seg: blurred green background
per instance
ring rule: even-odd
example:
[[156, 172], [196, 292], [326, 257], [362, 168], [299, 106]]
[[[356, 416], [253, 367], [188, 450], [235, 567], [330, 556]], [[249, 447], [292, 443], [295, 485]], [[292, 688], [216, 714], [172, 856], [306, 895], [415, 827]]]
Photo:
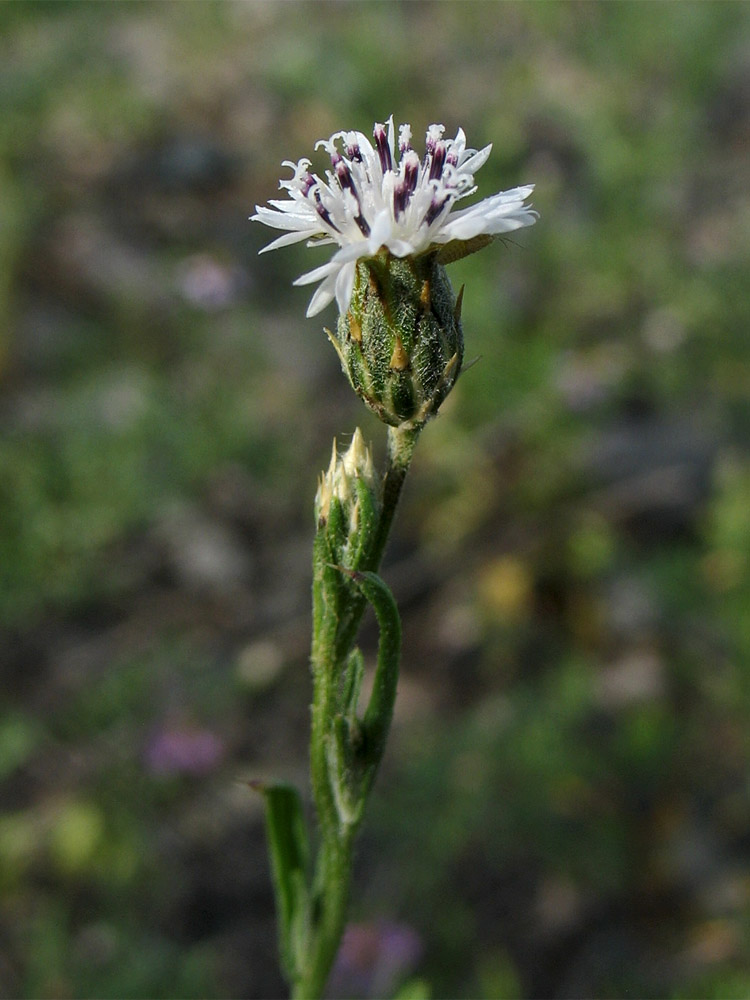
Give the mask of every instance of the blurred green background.
[[433, 120], [495, 150], [479, 177], [480, 195], [534, 181], [539, 224], [451, 267], [456, 287], [463, 283], [467, 357], [480, 356], [422, 438], [384, 571], [405, 614], [403, 678], [393, 733], [358, 855], [352, 921], [331, 994], [352, 997], [747, 997], [750, 987], [750, 11], [746, 4], [433, 3], [14, 3], [0, 6], [0, 670], [0, 995], [18, 997], [282, 997], [261, 808], [243, 781], [278, 776], [307, 789], [309, 582], [312, 495], [335, 433], [344, 444], [358, 422], [381, 453], [383, 432], [350, 392], [321, 328], [336, 317], [303, 318], [310, 291], [290, 284], [326, 254], [297, 247], [257, 258], [272, 234], [246, 217], [276, 194], [281, 160], [311, 155], [316, 139], [393, 116], [420, 136]]

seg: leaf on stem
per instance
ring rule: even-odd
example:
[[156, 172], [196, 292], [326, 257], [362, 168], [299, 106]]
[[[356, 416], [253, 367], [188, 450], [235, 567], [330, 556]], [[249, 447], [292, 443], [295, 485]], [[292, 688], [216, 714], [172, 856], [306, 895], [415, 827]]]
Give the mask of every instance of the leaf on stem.
[[266, 823], [279, 928], [280, 951], [285, 972], [291, 982], [297, 978], [299, 960], [303, 956], [309, 920], [309, 849], [307, 831], [299, 794], [293, 786], [285, 784], [267, 785], [254, 781], [251, 786], [262, 794], [266, 801]]
[[339, 571], [354, 581], [375, 611], [380, 631], [377, 663], [373, 688], [362, 722], [364, 740], [359, 755], [364, 765], [366, 776], [364, 795], [367, 791], [381, 759], [391, 721], [397, 689], [401, 639], [401, 627], [399, 613], [391, 591], [376, 573], [349, 570], [344, 567], [336, 567]]

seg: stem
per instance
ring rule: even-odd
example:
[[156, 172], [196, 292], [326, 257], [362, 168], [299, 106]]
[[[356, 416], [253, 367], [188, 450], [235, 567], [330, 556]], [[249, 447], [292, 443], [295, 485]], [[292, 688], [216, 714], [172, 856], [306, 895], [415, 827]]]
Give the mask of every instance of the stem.
[[[331, 584], [331, 574], [339, 574], [322, 548], [314, 554], [312, 672], [314, 685], [311, 728], [311, 781], [321, 835], [313, 886], [311, 918], [304, 958], [295, 978], [292, 995], [295, 1000], [317, 1000], [323, 993], [345, 926], [353, 857], [353, 845], [360, 821], [344, 823], [339, 815], [333, 793], [328, 752], [329, 741], [334, 738], [332, 722], [340, 709], [338, 694], [367, 600], [360, 592], [349, 591], [349, 608], [329, 607], [330, 595], [341, 591]], [[421, 428], [388, 427], [388, 456], [383, 485], [382, 507], [369, 557], [361, 570], [376, 572], [382, 559], [404, 483]], [[371, 717], [370, 726], [378, 748], [377, 761], [382, 750], [390, 717], [379, 728]], [[392, 691], [395, 696], [395, 672]]]
[[292, 990], [292, 1000], [317, 1000], [322, 996], [345, 926], [351, 876], [354, 831], [347, 831], [343, 836], [324, 836], [319, 850], [314, 903], [319, 905], [319, 917], [307, 957], [307, 963]]
[[[402, 490], [423, 424], [414, 428], [408, 428], [388, 426], [387, 442], [388, 446], [386, 470], [384, 475], [381, 513], [369, 557], [358, 569], [378, 572], [384, 553]], [[336, 638], [336, 660], [341, 663], [353, 646], [367, 602], [359, 593], [352, 597], [350, 613]]]
[[388, 457], [383, 486], [382, 510], [373, 550], [372, 565], [367, 568], [377, 572], [384, 552], [402, 489], [422, 426], [414, 428], [388, 427]]

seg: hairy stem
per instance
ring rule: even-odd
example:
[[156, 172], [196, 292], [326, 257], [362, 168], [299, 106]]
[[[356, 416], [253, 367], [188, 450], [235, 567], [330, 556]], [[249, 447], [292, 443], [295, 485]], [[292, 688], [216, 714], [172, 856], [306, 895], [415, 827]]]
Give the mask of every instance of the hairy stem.
[[415, 428], [388, 427], [388, 457], [383, 486], [382, 510], [373, 551], [372, 564], [366, 568], [377, 571], [383, 556], [404, 483], [421, 429], [421, 425]]
[[[335, 726], [343, 711], [341, 690], [367, 599], [358, 587], [347, 581], [346, 598], [341, 602], [342, 586], [335, 578], [341, 571], [332, 565], [322, 539], [314, 554], [312, 674], [313, 690], [311, 746], [311, 781], [320, 830], [320, 838], [311, 898], [311, 917], [304, 958], [297, 970], [292, 992], [295, 1000], [317, 1000], [322, 994], [344, 930], [351, 877], [353, 846], [367, 795], [384, 746], [391, 715], [398, 664], [398, 616], [389, 593], [384, 605], [392, 604], [392, 611], [375, 610], [385, 639], [381, 653], [393, 661], [392, 692], [388, 697], [377, 692], [363, 732], [369, 733], [372, 760], [361, 788], [361, 809], [353, 820], [341, 816], [332, 785], [341, 778], [331, 774], [331, 741], [335, 739]], [[420, 429], [389, 427], [387, 464], [384, 477], [381, 512], [365, 562], [356, 575], [376, 571], [382, 559]], [[386, 622], [390, 616], [395, 616], [395, 624]]]

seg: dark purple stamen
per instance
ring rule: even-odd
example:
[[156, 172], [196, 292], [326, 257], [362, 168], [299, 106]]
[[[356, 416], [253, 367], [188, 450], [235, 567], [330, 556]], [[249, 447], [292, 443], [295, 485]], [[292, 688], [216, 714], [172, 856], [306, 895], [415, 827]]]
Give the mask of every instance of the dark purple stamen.
[[381, 124], [376, 124], [374, 128], [374, 136], [378, 152], [383, 173], [393, 170], [392, 158], [390, 148], [388, 144], [385, 127]]
[[394, 192], [394, 213], [396, 218], [405, 210], [417, 186], [419, 171], [419, 161], [415, 154], [406, 158], [404, 162], [404, 173], [403, 180], [396, 185]]
[[302, 188], [302, 193], [304, 197], [308, 196], [311, 189], [317, 183], [317, 179], [310, 173], [308, 172], [301, 178]]
[[348, 164], [339, 154], [335, 154], [335, 160], [332, 156], [332, 161], [336, 175], [342, 190], [348, 189], [355, 193], [354, 184], [350, 169]]
[[340, 233], [340, 231], [336, 225], [332, 221], [330, 214], [323, 204], [321, 199], [320, 190], [316, 189], [314, 193], [316, 211], [322, 220], [330, 227]]
[[446, 147], [443, 141], [436, 143], [432, 158], [429, 177], [430, 180], [439, 179], [442, 175], [444, 165], [446, 157]]
[[424, 224], [431, 225], [433, 221], [440, 215], [449, 199], [448, 194], [440, 200], [434, 197], [424, 219]]
[[362, 162], [363, 158], [360, 148], [358, 144], [352, 144], [347, 146], [347, 155], [351, 161], [356, 162]]
[[457, 154], [452, 151], [446, 154], [446, 163], [451, 166], [456, 167], [458, 166], [458, 158]]
[[419, 172], [419, 162], [417, 156], [407, 158], [405, 162], [404, 179], [406, 185], [411, 194], [416, 190]]
[[357, 225], [362, 233], [365, 237], [369, 237], [371, 230], [369, 225], [367, 221], [361, 213], [354, 220]]
[[370, 227], [362, 213], [360, 198], [353, 180], [349, 166], [345, 160], [336, 153], [337, 158], [334, 162], [333, 156], [332, 158], [337, 178], [342, 190], [349, 190], [356, 200], [359, 207], [359, 214], [355, 217], [355, 221], [363, 235], [367, 237], [370, 233]]
[[407, 205], [409, 200], [410, 194], [404, 180], [395, 186], [393, 198], [394, 200], [394, 215], [397, 219], [401, 213], [405, 211]]

